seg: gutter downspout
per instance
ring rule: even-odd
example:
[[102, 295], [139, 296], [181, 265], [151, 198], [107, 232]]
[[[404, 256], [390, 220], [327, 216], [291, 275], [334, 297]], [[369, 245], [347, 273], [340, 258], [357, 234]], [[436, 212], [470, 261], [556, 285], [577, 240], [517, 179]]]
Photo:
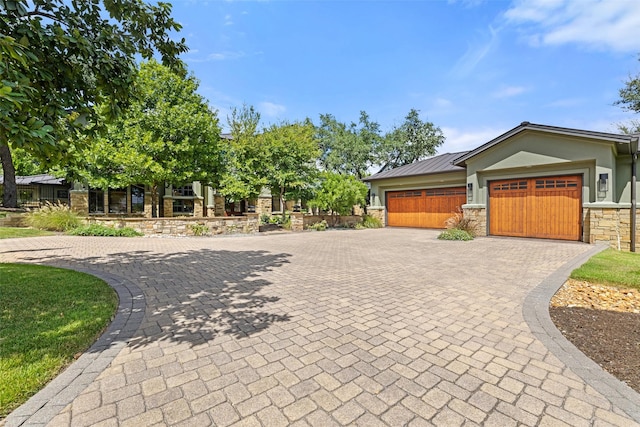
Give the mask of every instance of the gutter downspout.
[[636, 215], [637, 209], [637, 193], [636, 189], [637, 175], [638, 144], [638, 138], [637, 136], [631, 141], [632, 157], [632, 161], [631, 170], [632, 174], [631, 179], [631, 214], [630, 223], [631, 227], [630, 246], [630, 252], [636, 252], [636, 225], [637, 219]]

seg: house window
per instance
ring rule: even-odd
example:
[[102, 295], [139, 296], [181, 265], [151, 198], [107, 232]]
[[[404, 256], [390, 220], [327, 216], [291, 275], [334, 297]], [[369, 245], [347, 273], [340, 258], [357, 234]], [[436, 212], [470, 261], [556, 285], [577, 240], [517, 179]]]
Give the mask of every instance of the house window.
[[173, 196], [182, 197], [193, 197], [194, 195], [193, 186], [191, 185], [184, 185], [186, 186], [178, 187], [174, 187], [173, 190]]
[[94, 189], [89, 189], [89, 213], [105, 213], [104, 206], [104, 193], [102, 190]]
[[174, 215], [189, 214], [194, 214], [194, 204], [193, 200], [185, 199], [173, 199], [173, 211]]
[[108, 199], [109, 206], [109, 213], [119, 214], [123, 214], [127, 213], [127, 193], [126, 189], [109, 189], [109, 201]]
[[57, 190], [57, 194], [56, 198], [61, 201], [67, 201], [69, 198], [69, 194], [68, 190]]
[[131, 185], [131, 213], [144, 213], [144, 203], [145, 189], [143, 185]]

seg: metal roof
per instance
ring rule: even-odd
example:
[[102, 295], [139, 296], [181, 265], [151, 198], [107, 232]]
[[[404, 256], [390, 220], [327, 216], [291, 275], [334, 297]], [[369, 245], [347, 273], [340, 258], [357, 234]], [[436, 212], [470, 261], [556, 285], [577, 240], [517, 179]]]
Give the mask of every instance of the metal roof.
[[[41, 175], [23, 176], [16, 176], [16, 185], [33, 185], [37, 184], [46, 185], [63, 185], [67, 182], [62, 178], [57, 178], [51, 175], [45, 174], [39, 174]], [[0, 174], [0, 184], [4, 184], [4, 177]]]
[[582, 137], [596, 139], [605, 142], [621, 144], [620, 149], [624, 152], [630, 152], [630, 142], [638, 139], [638, 135], [618, 134], [600, 132], [552, 126], [536, 124], [525, 121], [516, 127], [471, 151], [454, 160], [454, 165], [464, 166], [467, 160], [517, 134], [527, 130], [537, 131], [561, 135]]
[[423, 160], [396, 168], [383, 171], [363, 179], [364, 181], [413, 176], [451, 172], [464, 171], [466, 167], [453, 165], [453, 160], [461, 157], [468, 153], [466, 150], [465, 152], [449, 153], [439, 155]]

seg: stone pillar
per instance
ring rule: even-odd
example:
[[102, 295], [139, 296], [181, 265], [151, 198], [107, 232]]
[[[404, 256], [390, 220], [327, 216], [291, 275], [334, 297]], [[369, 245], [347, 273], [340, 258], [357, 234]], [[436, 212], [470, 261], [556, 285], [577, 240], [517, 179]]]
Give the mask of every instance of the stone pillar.
[[487, 236], [487, 225], [486, 208], [482, 207], [463, 207], [463, 217], [468, 218], [475, 223], [475, 236]]
[[261, 214], [259, 215], [266, 214], [270, 215], [272, 211], [272, 199], [269, 195], [269, 197], [259, 197], [257, 200], [256, 209], [256, 213]]
[[150, 191], [145, 191], [144, 198], [144, 217], [149, 218], [153, 217], [152, 216], [152, 192]]
[[204, 199], [205, 198], [197, 196], [199, 197], [194, 198], [193, 202], [194, 204], [194, 217], [202, 217], [203, 215], [203, 205]]
[[258, 213], [248, 213], [246, 214], [247, 222], [244, 232], [249, 234], [253, 233], [257, 233], [259, 230], [259, 222], [260, 222]]
[[72, 211], [80, 215], [88, 215], [89, 205], [89, 190], [70, 190], [70, 207]]
[[173, 198], [170, 196], [164, 196], [163, 199], [164, 217], [173, 217]]
[[224, 216], [225, 214], [225, 201], [223, 196], [219, 195], [215, 195], [214, 198], [214, 215], [217, 216]]
[[292, 213], [290, 214], [291, 224], [291, 231], [294, 232], [300, 232], [304, 230], [304, 215], [301, 213]]

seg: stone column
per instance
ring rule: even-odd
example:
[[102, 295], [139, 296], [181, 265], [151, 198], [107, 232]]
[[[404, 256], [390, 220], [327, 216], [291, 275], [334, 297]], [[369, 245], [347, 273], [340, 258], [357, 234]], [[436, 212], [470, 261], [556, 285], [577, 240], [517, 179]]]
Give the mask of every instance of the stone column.
[[291, 231], [294, 232], [302, 232], [304, 229], [304, 215], [301, 213], [292, 213], [290, 214], [291, 224]]
[[89, 190], [70, 190], [70, 207], [72, 211], [80, 215], [88, 216], [89, 204]]
[[173, 217], [173, 198], [170, 196], [164, 196], [163, 199], [164, 217]]

